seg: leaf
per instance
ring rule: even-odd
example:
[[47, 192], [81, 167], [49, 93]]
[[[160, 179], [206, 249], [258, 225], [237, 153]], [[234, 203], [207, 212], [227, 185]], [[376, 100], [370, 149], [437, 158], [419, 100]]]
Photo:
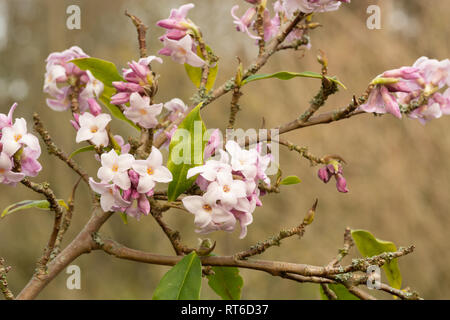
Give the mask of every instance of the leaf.
[[169, 159], [167, 165], [173, 176], [173, 178], [168, 187], [168, 201], [174, 201], [182, 193], [192, 186], [197, 177], [186, 178], [187, 173], [190, 168], [203, 164], [203, 152], [207, 141], [203, 139], [206, 129], [200, 115], [200, 110], [202, 102], [190, 112], [180, 125], [172, 137], [169, 149]]
[[[340, 284], [327, 284], [328, 288], [334, 292], [339, 300], [360, 300], [359, 298], [350, 293], [346, 287], [344, 285]], [[321, 286], [319, 284], [320, 292], [320, 293], [322, 300], [329, 300], [327, 296], [325, 294]]]
[[215, 274], [211, 275], [208, 275], [208, 285], [224, 300], [240, 300], [243, 284], [243, 280], [239, 273], [239, 269], [236, 267], [211, 267]]
[[300, 183], [302, 181], [296, 176], [289, 176], [285, 178], [280, 182], [280, 185], [292, 185]]
[[68, 159], [70, 159], [76, 155], [80, 154], [81, 153], [92, 151], [95, 151], [95, 146], [93, 145], [89, 145], [78, 149], [71, 153]]
[[[5, 217], [5, 216], [15, 212], [18, 211], [33, 208], [35, 208], [43, 210], [50, 210], [50, 203], [46, 200], [25, 200], [21, 201], [11, 205], [4, 209], [0, 217], [1, 218]], [[68, 209], [68, 207], [65, 201], [61, 199], [57, 199], [58, 203], [62, 206]]]
[[83, 70], [89, 70], [95, 78], [102, 82], [106, 86], [112, 87], [112, 82], [115, 81], [124, 81], [124, 80], [117, 70], [117, 69], [114, 63], [104, 60], [96, 58], [88, 57], [90, 58], [84, 58], [74, 59], [70, 61]]
[[128, 217], [126, 213], [120, 212], [119, 213], [119, 214], [124, 224], [127, 225], [128, 223]]
[[[359, 251], [364, 257], [370, 257], [381, 254], [385, 252], [393, 252], [398, 251], [394, 243], [387, 241], [380, 240], [374, 237], [370, 232], [363, 230], [351, 230], [352, 236]], [[397, 259], [393, 259], [388, 263], [383, 266], [385, 272], [389, 283], [392, 287], [397, 289], [401, 289], [402, 277], [398, 265]]]
[[[322, 79], [322, 75], [318, 73], [314, 72], [307, 71], [299, 73], [293, 72], [282, 71], [277, 73], [269, 74], [260, 74], [252, 75], [248, 77], [243, 80], [242, 85], [246, 84], [253, 81], [267, 79], [272, 78], [276, 78], [282, 80], [289, 80], [296, 77], [302, 77], [309, 78]], [[345, 85], [341, 82], [335, 77], [326, 76], [327, 79], [335, 83], [345, 89], [346, 89]]]
[[164, 275], [156, 289], [153, 296], [153, 300], [199, 300], [200, 294], [202, 276], [201, 265], [201, 261], [195, 252], [192, 252], [186, 256]]
[[[194, 67], [188, 64], [184, 64], [186, 72], [187, 72], [188, 76], [194, 85], [198, 88], [199, 88], [201, 83], [202, 73], [203, 72], [201, 67]], [[206, 91], [210, 91], [213, 87], [217, 76], [218, 70], [218, 63], [216, 62], [214, 66], [209, 68], [209, 74], [207, 82], [205, 87]], [[198, 45], [197, 49], [197, 53], [201, 58], [205, 59], [206, 58], [202, 55], [200, 47]], [[206, 46], [207, 51], [212, 54], [212, 51], [210, 47]]]
[[120, 120], [124, 121], [128, 123], [137, 129], [140, 130], [138, 126], [124, 116], [119, 107], [110, 103], [111, 97], [115, 94], [116, 90], [113, 86], [111, 82], [118, 81], [124, 81], [124, 80], [117, 70], [116, 66], [111, 62], [104, 60], [96, 58], [81, 58], [77, 59], [70, 60], [82, 70], [89, 70], [93, 76], [104, 84], [104, 89], [102, 95], [98, 98], [102, 103], [110, 112], [114, 117]]

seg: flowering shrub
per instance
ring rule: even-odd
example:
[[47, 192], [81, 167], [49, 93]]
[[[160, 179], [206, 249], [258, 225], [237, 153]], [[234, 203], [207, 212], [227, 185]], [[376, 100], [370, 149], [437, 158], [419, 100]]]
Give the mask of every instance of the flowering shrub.
[[[317, 14], [338, 10], [351, 0], [246, 0], [241, 4], [247, 8], [241, 17], [241, 6], [230, 7], [230, 16], [239, 32], [247, 34], [250, 43], [258, 47], [258, 56], [246, 70], [240, 61], [232, 78], [222, 85], [215, 84], [219, 58], [205, 42], [200, 27], [187, 17], [195, 5], [187, 4], [171, 10], [169, 17], [156, 22], [166, 32], [159, 38], [163, 48], [148, 57], [145, 39], [146, 26], [139, 18], [127, 13], [137, 28], [141, 56], [137, 61], [133, 60], [120, 73], [111, 62], [89, 56], [77, 46], [48, 55], [43, 91], [48, 94], [47, 104], [53, 111], [71, 113], [75, 141], [84, 145], [68, 156], [56, 145], [45, 128], [38, 114], [34, 115], [34, 128], [50, 152], [62, 160], [91, 187], [94, 212], [83, 230], [67, 247], [61, 249], [61, 242], [69, 226], [74, 208], [73, 196], [67, 201], [58, 198], [48, 184], [31, 182], [28, 177], [36, 177], [41, 169], [38, 159], [41, 152], [38, 138], [28, 131], [26, 119], [13, 117], [17, 104], [12, 105], [8, 115], [0, 114], [0, 183], [13, 187], [20, 183], [45, 197], [44, 201], [24, 201], [9, 207], [3, 212], [2, 217], [21, 209], [35, 207], [55, 211], [54, 229], [34, 276], [17, 298], [33, 298], [68, 264], [82, 254], [95, 250], [101, 250], [121, 258], [158, 264], [175, 265], [162, 279], [154, 294], [154, 299], [198, 299], [202, 274], [208, 278], [211, 288], [225, 299], [239, 299], [242, 282], [238, 269], [242, 267], [269, 272], [273, 275], [301, 282], [319, 283], [325, 299], [342, 299], [341, 292], [362, 299], [374, 298], [359, 287], [375, 284], [377, 288], [404, 299], [418, 299], [418, 294], [409, 290], [402, 290], [400, 273], [396, 259], [412, 252], [414, 247], [398, 248], [392, 243], [379, 240], [365, 230], [346, 230], [344, 246], [339, 255], [325, 267], [262, 261], [251, 258], [293, 235], [302, 236], [307, 226], [313, 222], [317, 204], [316, 200], [300, 225], [275, 236], [231, 257], [211, 255], [216, 245], [204, 238], [198, 248], [191, 248], [182, 243], [179, 232], [171, 228], [163, 219], [163, 214], [170, 209], [182, 210], [193, 217], [193, 231], [202, 234], [240, 229], [240, 239], [248, 233], [258, 207], [262, 206], [268, 193], [279, 193], [281, 185], [295, 185], [301, 181], [297, 176], [283, 177], [278, 151], [279, 145], [295, 151], [319, 168], [317, 175], [326, 184], [334, 177], [338, 192], [349, 193], [349, 188], [343, 174], [345, 162], [340, 155], [315, 156], [306, 149], [282, 138], [282, 134], [308, 126], [338, 121], [361, 113], [390, 114], [399, 119], [405, 115], [424, 123], [450, 113], [450, 60], [440, 61], [421, 56], [413, 65], [383, 72], [369, 83], [366, 91], [346, 107], [332, 112], [315, 115], [331, 95], [346, 87], [336, 78], [328, 75], [328, 62], [324, 52], [319, 52], [320, 73], [282, 71], [271, 74], [258, 73], [273, 55], [282, 50], [311, 49], [310, 32], [320, 24], [313, 21]], [[321, 80], [320, 89], [304, 112], [293, 120], [262, 134], [239, 134], [235, 122], [239, 109], [239, 100], [247, 83], [272, 78], [287, 80], [298, 77]], [[127, 248], [109, 239], [102, 239], [97, 231], [116, 212], [126, 222], [129, 216], [138, 220], [145, 216], [153, 217], [172, 244], [176, 257], [170, 260]], [[165, 103], [156, 103], [159, 76], [153, 70], [151, 65], [167, 63], [160, 56], [170, 57], [173, 62], [184, 65], [189, 79], [197, 86], [192, 105], [175, 96]], [[222, 135], [219, 129], [207, 129], [199, 111], [227, 93], [232, 95], [226, 135]], [[90, 176], [74, 161], [77, 154], [88, 153], [99, 166], [96, 178]], [[113, 120], [136, 128], [136, 136], [124, 137], [113, 133], [110, 124]], [[354, 259], [351, 265], [342, 265], [341, 261], [355, 242], [364, 259]], [[384, 267], [389, 284], [384, 284], [367, 272], [372, 267]], [[190, 273], [186, 280], [194, 290], [188, 290], [173, 275], [180, 272]], [[14, 297], [4, 280], [0, 285], [7, 298]]]

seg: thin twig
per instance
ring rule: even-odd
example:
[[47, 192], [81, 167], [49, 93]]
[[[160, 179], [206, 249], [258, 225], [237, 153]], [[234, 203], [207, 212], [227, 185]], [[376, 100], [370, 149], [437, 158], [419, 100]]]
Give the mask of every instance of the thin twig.
[[147, 26], [143, 24], [141, 20], [135, 16], [125, 11], [125, 15], [129, 17], [132, 21], [136, 28], [138, 36], [138, 40], [139, 46], [140, 57], [143, 58], [147, 57], [146, 35], [146, 32], [148, 28]]
[[5, 260], [2, 258], [0, 258], [0, 290], [4, 296], [6, 300], [12, 300], [14, 299], [14, 295], [8, 286], [7, 275], [7, 273], [11, 270], [11, 266], [5, 266]]

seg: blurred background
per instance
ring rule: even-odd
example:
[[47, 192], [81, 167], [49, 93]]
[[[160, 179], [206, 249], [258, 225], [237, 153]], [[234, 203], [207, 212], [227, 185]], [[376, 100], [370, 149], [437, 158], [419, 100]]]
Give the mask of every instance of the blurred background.
[[[238, 240], [239, 233], [213, 233], [207, 237], [217, 241], [216, 254], [228, 255], [242, 250], [285, 229], [298, 225], [316, 197], [320, 199], [315, 220], [301, 240], [295, 238], [284, 240], [281, 246], [270, 249], [260, 258], [319, 265], [327, 264], [342, 245], [345, 227], [367, 229], [380, 239], [392, 241], [398, 246], [416, 245], [416, 252], [399, 260], [404, 287], [410, 286], [427, 299], [450, 299], [450, 248], [448, 239], [450, 224], [450, 147], [449, 116], [432, 121], [425, 126], [406, 118], [400, 121], [389, 115], [377, 118], [369, 114], [332, 124], [306, 128], [287, 135], [288, 139], [301, 146], [308, 146], [314, 155], [339, 154], [349, 163], [344, 169], [350, 191], [347, 195], [338, 193], [333, 182], [325, 185], [317, 177], [317, 169], [293, 152], [281, 149], [281, 166], [285, 175], [298, 175], [303, 181], [299, 185], [283, 187], [281, 194], [272, 194], [263, 198], [264, 207], [257, 209], [246, 239]], [[155, 54], [162, 47], [157, 38], [165, 32], [154, 24], [169, 15], [169, 10], [187, 2], [177, 0], [109, 1], [0, 0], [0, 112], [7, 113], [12, 102], [20, 103], [14, 116], [27, 118], [31, 126], [33, 112], [39, 113], [57, 144], [69, 153], [76, 149], [75, 132], [69, 124], [70, 114], [51, 111], [45, 104], [45, 96], [42, 91], [46, 58], [49, 53], [78, 45], [89, 55], [112, 61], [120, 68], [139, 56], [135, 28], [124, 14], [125, 9], [141, 18], [148, 27], [149, 54]], [[359, 96], [375, 76], [386, 70], [411, 64], [422, 55], [438, 59], [450, 58], [450, 25], [445, 17], [450, 13], [450, 2], [443, 0], [434, 0], [432, 6], [420, 0], [360, 0], [344, 6], [337, 12], [316, 15], [315, 20], [324, 25], [311, 33], [312, 47], [310, 51], [282, 52], [271, 59], [261, 72], [321, 70], [315, 59], [318, 48], [328, 54], [330, 75], [337, 75], [348, 87], [332, 97], [322, 111], [347, 106], [354, 94]], [[38, 297], [42, 299], [150, 299], [159, 279], [169, 268], [118, 260], [98, 251], [78, 258], [73, 264], [81, 266], [82, 290], [67, 290], [66, 285], [67, 274], [61, 273]], [[294, 79], [290, 81], [268, 80], [249, 84], [244, 91], [237, 127], [258, 129], [264, 116], [269, 128], [291, 120], [307, 108], [308, 103], [321, 84], [313, 79]], [[11, 289], [17, 294], [30, 278], [50, 234], [53, 222], [51, 212], [30, 210], [15, 213], [0, 221], [0, 254], [13, 268], [8, 277]], [[248, 4], [241, 0], [191, 0], [197, 5], [188, 15], [203, 31], [206, 41], [220, 58], [218, 85], [234, 75], [237, 55], [246, 65], [257, 53], [257, 48], [247, 36], [235, 31], [229, 11], [233, 5], [239, 4], [242, 15]], [[132, 219], [125, 226], [116, 214], [104, 226], [100, 233], [133, 248], [164, 254], [172, 254], [170, 243], [150, 216], [138, 222]], [[240, 270], [245, 282], [242, 299], [320, 299], [318, 285], [292, 283], [257, 271]], [[161, 77], [157, 101], [164, 102], [177, 97], [189, 103], [195, 89], [185, 74], [183, 67], [164, 57], [164, 65], [154, 65]], [[44, 167], [36, 182], [49, 181], [59, 198], [67, 198], [77, 178], [62, 162], [46, 154], [44, 148], [40, 160]], [[199, 235], [194, 232], [192, 215], [177, 210], [166, 213], [165, 220], [181, 232], [182, 239], [190, 246], [197, 246]], [[77, 195], [76, 211], [64, 245], [73, 238], [90, 216], [90, 204], [87, 187], [82, 184]], [[207, 128], [226, 128], [230, 98], [227, 94], [202, 111]], [[1, 186], [0, 209], [23, 199], [41, 199], [19, 184], [16, 188]], [[382, 30], [370, 30], [366, 28], [367, 7], [372, 4], [380, 4]], [[72, 3], [81, 7], [81, 30], [68, 30], [66, 9]], [[94, 177], [99, 166], [88, 153], [77, 156], [76, 160]], [[203, 280], [202, 299], [218, 298]], [[134, 134], [115, 120], [112, 128], [123, 135]], [[359, 256], [356, 249], [352, 249], [351, 257]]]

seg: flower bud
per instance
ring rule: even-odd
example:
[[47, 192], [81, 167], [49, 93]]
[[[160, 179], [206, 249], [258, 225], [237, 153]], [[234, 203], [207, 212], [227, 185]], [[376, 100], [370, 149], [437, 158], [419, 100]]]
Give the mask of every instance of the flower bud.
[[88, 102], [90, 113], [94, 115], [95, 116], [99, 115], [102, 111], [102, 109], [100, 105], [99, 105], [95, 99], [91, 98], [86, 102]]

